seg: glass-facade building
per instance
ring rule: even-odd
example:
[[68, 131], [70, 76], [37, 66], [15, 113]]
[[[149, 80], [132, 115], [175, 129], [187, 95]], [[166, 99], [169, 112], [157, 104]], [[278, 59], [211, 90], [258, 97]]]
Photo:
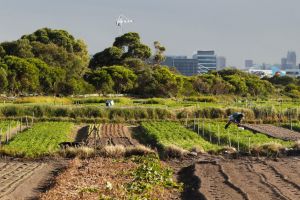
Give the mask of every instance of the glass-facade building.
[[190, 59], [185, 56], [168, 56], [163, 64], [164, 65], [166, 65], [170, 67], [174, 67], [182, 74], [187, 76], [191, 76], [203, 73], [207, 73], [209, 71], [213, 70], [217, 70], [217, 56], [216, 56], [214, 51], [197, 51], [197, 54], [194, 55], [192, 59]]
[[217, 70], [217, 56], [216, 56], [214, 51], [197, 51], [197, 54], [194, 55], [193, 58], [198, 60], [198, 66], [202, 68], [202, 71], [206, 72], [214, 70]]
[[182, 57], [183, 56], [179, 57], [166, 57], [166, 59], [164, 63], [161, 64], [166, 65], [170, 67], [174, 67], [182, 74], [188, 76], [192, 76], [200, 73], [198, 65], [198, 61], [195, 59], [189, 59], [186, 57]]

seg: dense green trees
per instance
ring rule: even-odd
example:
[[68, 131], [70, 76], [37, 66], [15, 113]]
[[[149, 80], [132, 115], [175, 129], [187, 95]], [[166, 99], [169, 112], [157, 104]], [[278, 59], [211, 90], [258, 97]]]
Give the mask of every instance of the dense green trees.
[[62, 94], [85, 93], [88, 88], [90, 92], [91, 86], [84, 82], [82, 78], [88, 68], [89, 58], [87, 47], [82, 40], [77, 40], [67, 32], [63, 30], [53, 30], [48, 28], [44, 28], [38, 30], [31, 34], [22, 36], [19, 40], [10, 42], [4, 42], [0, 44], [0, 61], [6, 65], [5, 73], [3, 72], [0, 78], [2, 82], [7, 79], [9, 84], [5, 87], [7, 92], [15, 94], [27, 93], [58, 94]]
[[230, 69], [226, 69], [218, 72], [214, 71], [204, 74], [191, 77], [187, 77], [180, 74], [174, 69], [161, 65], [165, 58], [164, 53], [166, 48], [157, 41], [154, 42], [154, 53], [152, 56], [150, 47], [142, 43], [138, 33], [128, 33], [116, 38], [111, 47], [106, 48], [102, 51], [97, 53], [90, 59], [88, 54], [87, 47], [83, 41], [76, 39], [66, 31], [62, 30], [54, 30], [47, 28], [43, 28], [38, 30], [31, 34], [22, 36], [21, 38], [15, 41], [0, 43], [0, 92], [5, 93], [18, 95], [22, 94], [35, 93], [47, 95], [66, 95], [90, 93], [95, 92], [104, 94], [111, 93], [124, 93], [146, 97], [169, 97], [186, 96], [202, 94], [232, 94], [244, 96], [264, 96], [272, 94], [276, 91], [273, 85], [277, 87], [282, 88], [285, 93], [291, 96], [296, 96], [300, 94], [300, 80], [287, 77], [277, 77], [260, 79], [259, 77], [238, 70]]

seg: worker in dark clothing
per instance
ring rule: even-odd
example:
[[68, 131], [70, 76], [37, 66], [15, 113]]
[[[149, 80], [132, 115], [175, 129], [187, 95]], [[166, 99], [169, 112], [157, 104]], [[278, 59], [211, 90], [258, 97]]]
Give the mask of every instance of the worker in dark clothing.
[[229, 120], [225, 126], [225, 129], [227, 129], [231, 123], [235, 123], [235, 124], [239, 125], [241, 121], [244, 116], [242, 113], [236, 112], [229, 116]]

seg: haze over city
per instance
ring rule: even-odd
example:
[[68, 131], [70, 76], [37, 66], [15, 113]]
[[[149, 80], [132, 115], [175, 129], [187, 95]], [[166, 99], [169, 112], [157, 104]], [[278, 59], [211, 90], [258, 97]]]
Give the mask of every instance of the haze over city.
[[77, 0], [52, 1], [36, 0], [19, 1], [15, 0], [0, 0], [1, 5], [0, 20], [2, 27], [0, 37], [1, 41], [17, 40], [23, 34], [32, 32], [39, 28], [46, 27], [58, 29], [65, 29], [73, 33], [77, 37], [84, 39], [87, 43], [91, 54], [101, 51], [112, 43], [114, 39], [118, 34], [115, 21], [119, 14], [124, 14], [134, 20], [134, 23], [124, 26], [124, 32], [132, 31], [140, 33], [142, 39], [146, 44], [151, 45], [153, 41], [158, 40], [167, 48], [166, 55], [184, 55], [191, 56], [196, 50], [215, 50], [217, 55], [226, 56], [228, 65], [243, 66], [246, 59], [252, 59], [257, 63], [268, 63], [273, 64], [281, 62], [281, 58], [290, 50], [300, 53], [300, 30], [298, 26], [300, 19], [300, 1], [294, 0], [222, 0], [190, 0], [186, 1], [174, 0], [154, 0], [150, 1], [130, 0], [126, 1], [92, 0], [81, 1]]

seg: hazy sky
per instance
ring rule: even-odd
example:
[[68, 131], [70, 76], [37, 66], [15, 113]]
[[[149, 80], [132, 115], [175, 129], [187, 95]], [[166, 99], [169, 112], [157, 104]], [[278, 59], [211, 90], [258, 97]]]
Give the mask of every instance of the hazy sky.
[[280, 63], [281, 57], [286, 56], [288, 50], [294, 50], [300, 55], [300, 0], [46, 0], [0, 0], [0, 22], [1, 28], [0, 41], [13, 40], [18, 39], [21, 35], [33, 32], [38, 28], [47, 27], [58, 29], [65, 29], [76, 37], [84, 39], [88, 45], [91, 54], [102, 50], [110, 45], [118, 34], [115, 24], [116, 17], [122, 13], [133, 19], [135, 23], [125, 26], [124, 31], [132, 31], [139, 32], [144, 43], [151, 45], [156, 39], [166, 46], [168, 55], [186, 55], [190, 56], [197, 50], [215, 50], [218, 55], [226, 56], [228, 65], [244, 65], [244, 59], [253, 59], [257, 63]]

